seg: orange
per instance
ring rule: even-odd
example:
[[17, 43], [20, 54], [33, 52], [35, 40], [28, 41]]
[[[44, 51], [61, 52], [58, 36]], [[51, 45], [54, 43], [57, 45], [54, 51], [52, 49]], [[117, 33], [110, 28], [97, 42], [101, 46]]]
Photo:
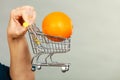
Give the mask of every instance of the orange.
[[[61, 12], [51, 12], [53, 13], [49, 13], [43, 20], [42, 25], [42, 31], [43, 33], [51, 36], [56, 36], [54, 37], [48, 37], [50, 40], [58, 42], [61, 41], [65, 40], [63, 39], [62, 38], [70, 38], [70, 37], [72, 33], [72, 27], [73, 29], [72, 24], [72, 22], [69, 16], [68, 17], [65, 13]], [[57, 38], [57, 37], [61, 37], [61, 38]]]

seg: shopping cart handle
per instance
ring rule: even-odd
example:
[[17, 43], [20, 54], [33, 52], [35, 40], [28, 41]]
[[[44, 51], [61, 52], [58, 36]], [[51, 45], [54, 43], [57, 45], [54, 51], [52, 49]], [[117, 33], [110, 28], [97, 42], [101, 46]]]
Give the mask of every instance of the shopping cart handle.
[[29, 23], [28, 22], [24, 22], [23, 25], [24, 29], [25, 28], [29, 26]]

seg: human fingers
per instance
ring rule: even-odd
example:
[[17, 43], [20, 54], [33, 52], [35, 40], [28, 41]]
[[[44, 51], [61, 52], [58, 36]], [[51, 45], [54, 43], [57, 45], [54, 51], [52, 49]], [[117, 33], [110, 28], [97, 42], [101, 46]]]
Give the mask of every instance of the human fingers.
[[14, 9], [11, 11], [10, 19], [11, 18], [12, 23], [13, 23], [18, 26], [22, 26], [22, 25], [24, 21], [22, 15], [23, 11], [22, 13], [22, 9], [23, 8], [19, 7]]
[[19, 8], [16, 8], [11, 11], [9, 24], [8, 27], [9, 25], [8, 30], [9, 35], [10, 35], [15, 38], [22, 36], [27, 32], [27, 26], [25, 29], [22, 24], [24, 23], [24, 20], [22, 16], [23, 16], [23, 11], [22, 7], [17, 7]]
[[30, 6], [23, 6], [22, 9], [23, 13], [22, 11], [22, 16], [25, 22], [28, 22], [29, 24], [30, 25], [34, 23], [35, 23], [36, 13], [34, 8]]
[[30, 24], [31, 24], [35, 23], [36, 13], [33, 7], [29, 6], [22, 6], [24, 7], [19, 7], [15, 9], [14, 8], [11, 12], [11, 18], [16, 22], [22, 25], [24, 23], [22, 22], [26, 22]]

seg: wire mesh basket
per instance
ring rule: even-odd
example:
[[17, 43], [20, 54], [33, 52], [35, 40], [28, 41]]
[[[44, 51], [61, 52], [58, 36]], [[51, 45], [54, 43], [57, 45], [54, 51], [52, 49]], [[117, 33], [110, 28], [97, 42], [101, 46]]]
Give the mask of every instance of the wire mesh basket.
[[[71, 39], [69, 38], [64, 38], [53, 36], [47, 35], [41, 32], [38, 27], [37, 28], [35, 24], [31, 24], [33, 25], [30, 25], [28, 31], [31, 44], [34, 55], [35, 54], [32, 59], [32, 69], [34, 72], [37, 68], [38, 70], [41, 69], [42, 66], [48, 66], [61, 67], [63, 73], [64, 72], [65, 72], [69, 70], [70, 63], [62, 63], [56, 62], [52, 60], [52, 56], [57, 53], [66, 53], [70, 51], [70, 47]], [[46, 54], [47, 55], [43, 60], [42, 62], [39, 62], [39, 59], [41, 59], [41, 56]], [[60, 42], [51, 40], [52, 39], [57, 39], [61, 40]], [[48, 57], [50, 60], [50, 62], [48, 62]]]

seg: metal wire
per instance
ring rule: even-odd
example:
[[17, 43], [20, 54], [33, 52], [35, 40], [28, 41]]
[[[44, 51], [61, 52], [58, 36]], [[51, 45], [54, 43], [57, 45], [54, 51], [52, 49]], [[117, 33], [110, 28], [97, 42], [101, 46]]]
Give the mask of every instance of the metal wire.
[[33, 51], [36, 55], [40, 50], [40, 52], [45, 53], [65, 53], [69, 51], [70, 51], [70, 38], [68, 39], [64, 39], [64, 41], [58, 42], [53, 41], [48, 38], [48, 36], [52, 38], [63, 39], [63, 38], [52, 36], [46, 35], [41, 32], [36, 26], [34, 23], [32, 26], [30, 26], [28, 30], [31, 43], [32, 45]]
[[[64, 38], [53, 36], [47, 35], [41, 32], [37, 26], [35, 25], [37, 24], [33, 24], [29, 26], [28, 29], [29, 36], [31, 44], [33, 51], [33, 53], [36, 55], [32, 58], [32, 62], [31, 63], [35, 65], [39, 65], [38, 64], [41, 66], [63, 66], [61, 65], [66, 66], [66, 64], [62, 63], [54, 63], [54, 62], [52, 58], [53, 55], [57, 53], [65, 53], [69, 51], [70, 51], [70, 45], [71, 39], [69, 38]], [[48, 54], [47, 57], [44, 58], [44, 62], [38, 63], [38, 59], [39, 60], [41, 55], [42, 55], [44, 54]], [[49, 38], [59, 39], [63, 41], [58, 42], [54, 41], [53, 41], [50, 39]], [[48, 63], [47, 59], [50, 58], [51, 62], [52, 63]]]

